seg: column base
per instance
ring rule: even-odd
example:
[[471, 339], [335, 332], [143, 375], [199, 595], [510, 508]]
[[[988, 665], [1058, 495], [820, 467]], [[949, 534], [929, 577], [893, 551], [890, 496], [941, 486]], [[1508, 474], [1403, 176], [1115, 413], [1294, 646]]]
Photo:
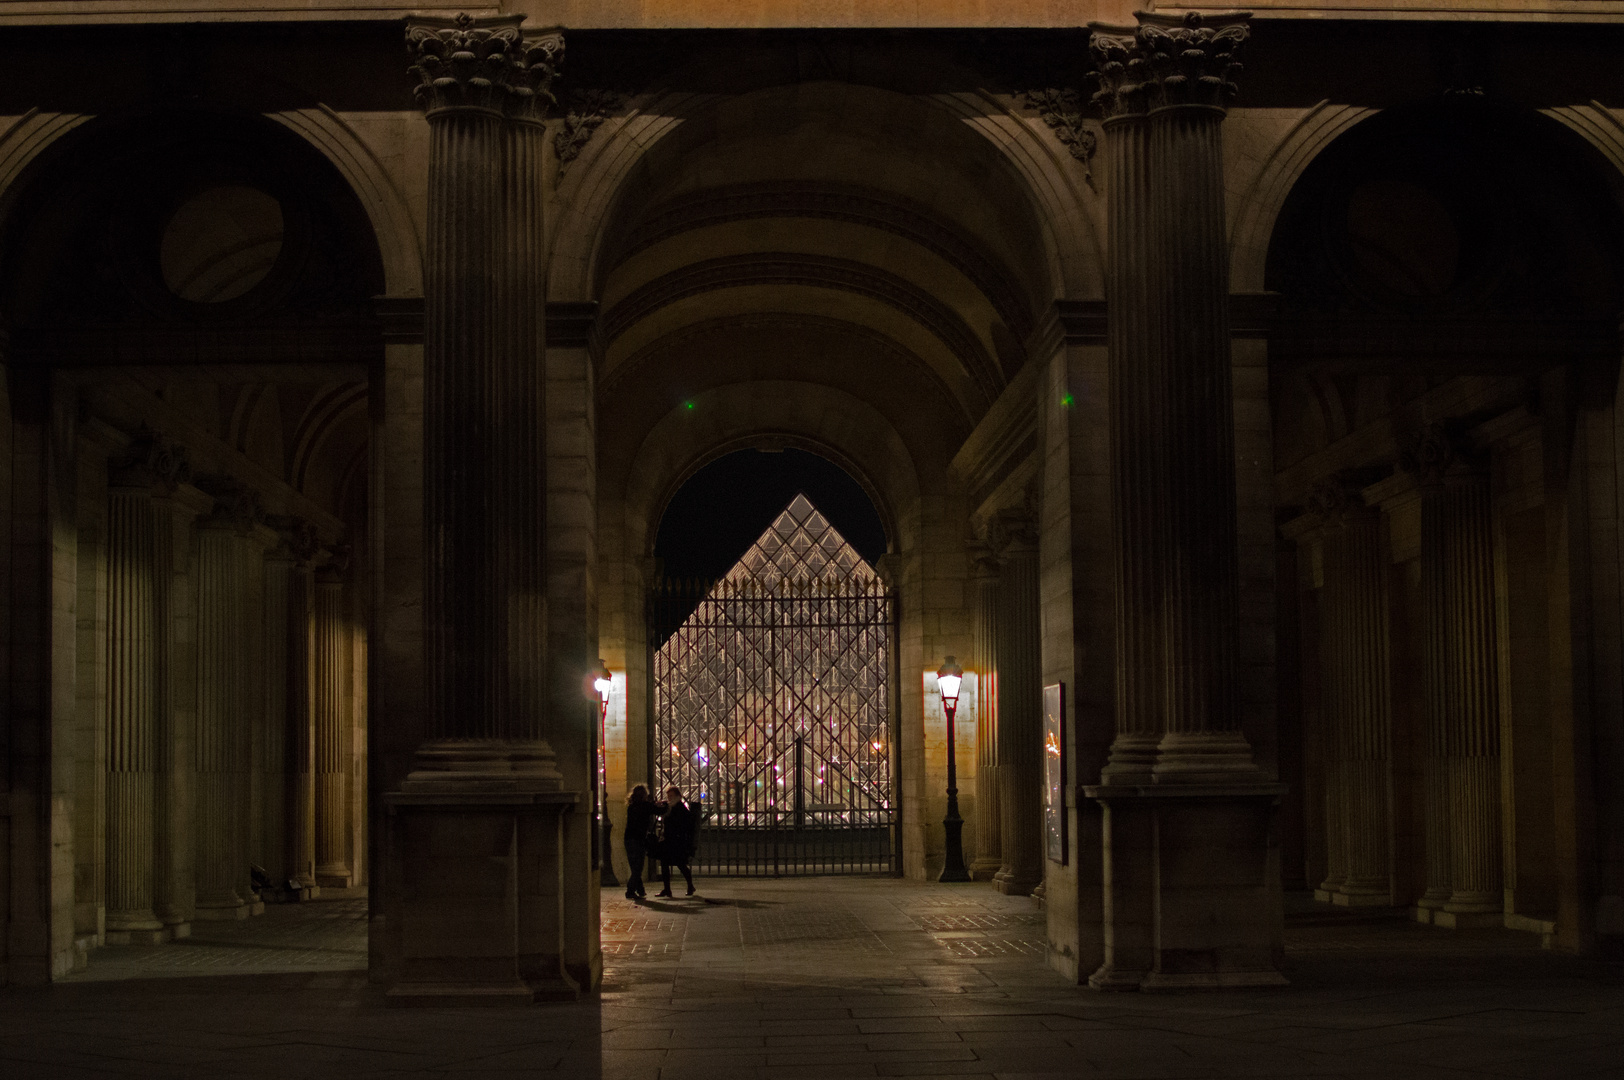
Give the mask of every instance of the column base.
[[199, 900], [195, 906], [194, 921], [230, 921], [247, 919], [250, 914], [249, 905], [234, 897], [231, 901], [216, 901], [210, 902]]
[[337, 888], [349, 888], [354, 874], [346, 867], [339, 866], [328, 868], [317, 868], [315, 876], [315, 883], [318, 887]]
[[431, 769], [413, 773], [398, 791], [383, 797], [388, 812], [389, 892], [385, 898], [393, 977], [386, 999], [393, 1006], [462, 1007], [514, 1006], [577, 998], [581, 989], [562, 967], [563, 885], [563, 818], [578, 802], [577, 794], [560, 790], [556, 772], [526, 775], [468, 771], [459, 776]]
[[1499, 928], [1505, 925], [1503, 912], [1454, 912], [1446, 910], [1436, 910], [1431, 913], [1431, 924], [1444, 929], [1474, 929]]
[[971, 863], [969, 870], [972, 881], [992, 881], [998, 873], [1001, 867], [1001, 860], [979, 858]]
[[1042, 884], [1042, 879], [1023, 875], [1010, 874], [997, 876], [993, 882], [995, 889], [1004, 895], [1023, 896], [1032, 895], [1035, 889]]
[[165, 928], [170, 940], [181, 940], [192, 937], [192, 929], [190, 921], [167, 923]]
[[1286, 787], [1275, 783], [1221, 785], [1159, 783], [1144, 786], [1098, 785], [1083, 790], [1103, 806], [1106, 961], [1088, 982], [1100, 990], [1211, 990], [1284, 985], [1283, 912], [1279, 880], [1278, 802]]
[[154, 929], [110, 930], [105, 933], [103, 944], [108, 945], [154, 945], [166, 943], [172, 939], [169, 929], [165, 927]]

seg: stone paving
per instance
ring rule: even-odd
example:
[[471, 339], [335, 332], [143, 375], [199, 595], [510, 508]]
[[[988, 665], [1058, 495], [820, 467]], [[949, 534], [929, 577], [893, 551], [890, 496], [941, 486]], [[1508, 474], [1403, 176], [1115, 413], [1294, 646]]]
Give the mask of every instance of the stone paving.
[[0, 990], [0, 1077], [558, 1077], [618, 1080], [707, 1080], [927, 1076], [1044, 1080], [1053, 1078], [1346, 1077], [1355, 1078], [1624, 1077], [1624, 967], [1542, 952], [1533, 936], [1505, 931], [1451, 933], [1409, 923], [1397, 912], [1350, 914], [1296, 901], [1288, 914], [1289, 989], [1214, 994], [1109, 996], [1071, 987], [1042, 964], [1043, 922], [1032, 900], [1003, 897], [984, 885], [945, 886], [881, 879], [702, 880], [700, 897], [633, 904], [616, 895], [604, 903], [605, 986], [601, 996], [571, 1005], [483, 1011], [389, 1009], [364, 977], [364, 921], [354, 900], [273, 908], [259, 920], [206, 930], [202, 940], [145, 950], [99, 950], [86, 973], [51, 988]]

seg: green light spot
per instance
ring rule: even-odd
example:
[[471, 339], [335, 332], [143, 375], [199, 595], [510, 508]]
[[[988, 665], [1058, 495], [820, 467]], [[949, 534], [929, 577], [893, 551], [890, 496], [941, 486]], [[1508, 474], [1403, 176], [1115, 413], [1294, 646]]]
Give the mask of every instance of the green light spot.
[[1073, 395], [1068, 393], [1063, 395], [1060, 402], [1063, 407], [1069, 407], [1073, 405], [1074, 401]]
[[683, 406], [686, 410], [693, 411], [696, 407], [694, 401], [684, 401]]

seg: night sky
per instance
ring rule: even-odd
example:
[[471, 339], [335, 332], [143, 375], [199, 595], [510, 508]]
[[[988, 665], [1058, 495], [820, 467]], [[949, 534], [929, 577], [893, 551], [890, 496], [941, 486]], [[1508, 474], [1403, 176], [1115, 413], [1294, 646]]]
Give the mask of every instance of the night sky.
[[887, 542], [881, 519], [863, 488], [840, 467], [810, 452], [788, 448], [775, 454], [754, 450], [737, 451], [712, 462], [689, 479], [672, 499], [660, 523], [654, 550], [668, 577], [717, 578], [724, 575], [799, 492], [804, 494], [871, 566], [886, 550]]

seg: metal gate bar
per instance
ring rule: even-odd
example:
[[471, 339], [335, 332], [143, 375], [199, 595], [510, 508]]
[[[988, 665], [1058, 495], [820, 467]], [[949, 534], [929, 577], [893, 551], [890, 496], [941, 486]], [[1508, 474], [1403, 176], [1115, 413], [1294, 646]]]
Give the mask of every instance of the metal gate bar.
[[780, 875], [900, 872], [900, 852], [893, 789], [889, 682], [893, 627], [891, 596], [879, 577], [802, 496], [789, 507], [725, 578], [710, 584], [660, 582], [648, 599], [654, 691], [651, 758], [657, 788], [677, 784], [703, 813], [695, 867], [716, 875]]

